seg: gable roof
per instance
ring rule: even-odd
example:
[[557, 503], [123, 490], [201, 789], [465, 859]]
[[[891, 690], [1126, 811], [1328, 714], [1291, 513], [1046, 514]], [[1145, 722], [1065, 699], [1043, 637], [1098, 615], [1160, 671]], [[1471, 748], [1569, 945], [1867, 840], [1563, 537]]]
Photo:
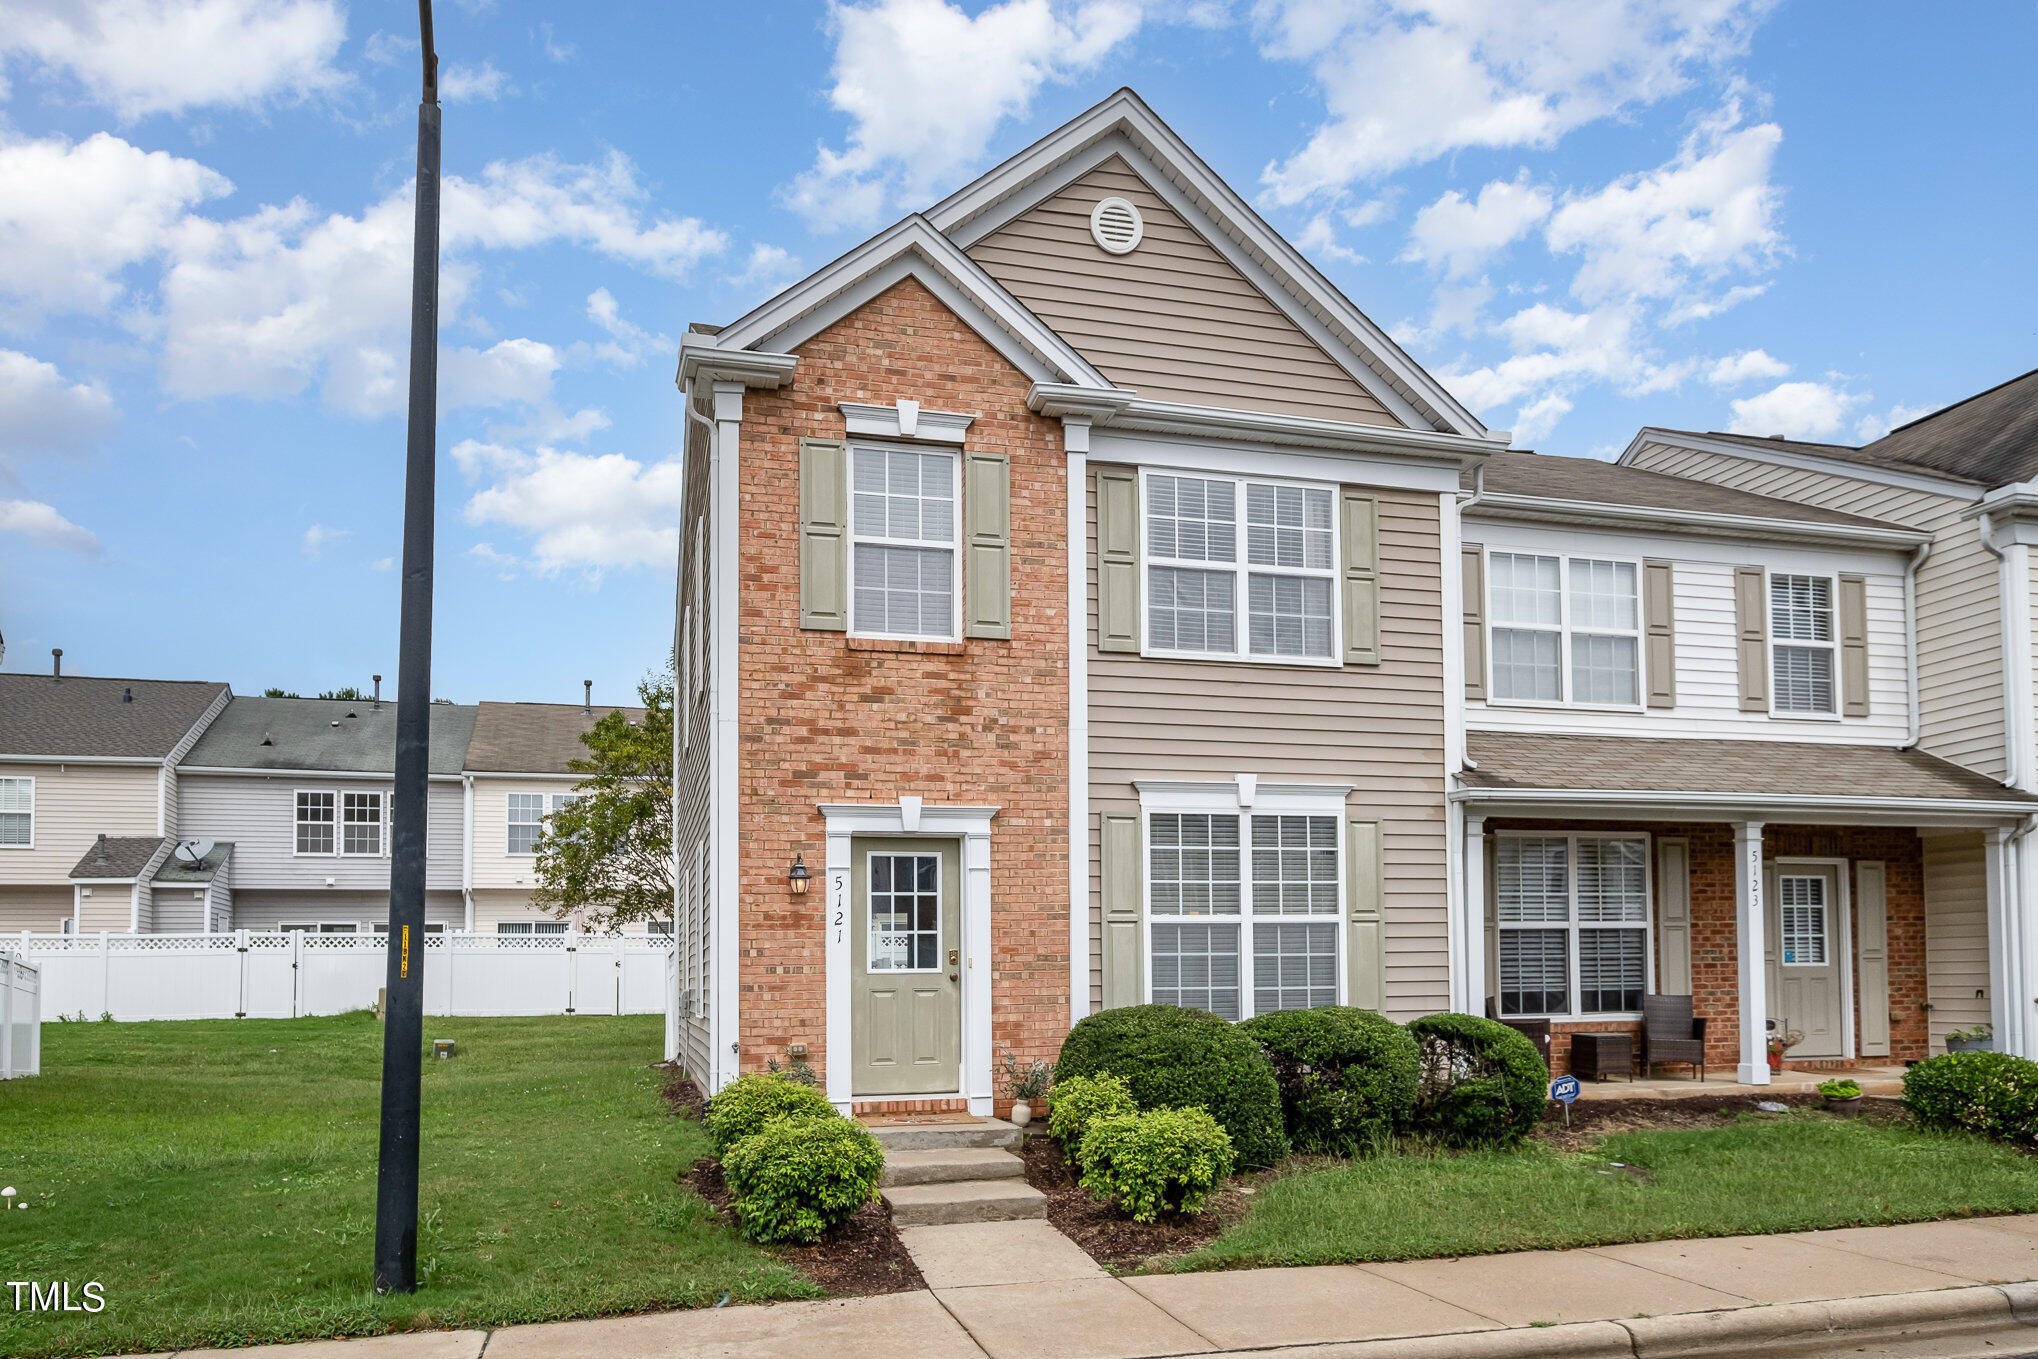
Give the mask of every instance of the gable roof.
[[1927, 470], [1995, 487], [2038, 477], [2038, 370], [2034, 370], [1897, 428], [1852, 455], [1870, 463]]
[[646, 710], [634, 707], [596, 706], [591, 713], [578, 704], [480, 702], [465, 766], [471, 772], [571, 773], [570, 762], [590, 756], [580, 737], [611, 711], [622, 711], [630, 722], [642, 724]]
[[[181, 761], [179, 768], [394, 773], [397, 704], [393, 701], [343, 700], [292, 698], [235, 697]], [[435, 775], [460, 773], [475, 723], [475, 706], [433, 703], [430, 707], [429, 772]]]
[[45, 674], [0, 673], [0, 756], [50, 758], [159, 760], [167, 757], [217, 699], [230, 691], [225, 683], [65, 676], [60, 680]]
[[74, 880], [128, 881], [137, 878], [170, 840], [163, 836], [111, 837], [101, 834], [67, 875]]

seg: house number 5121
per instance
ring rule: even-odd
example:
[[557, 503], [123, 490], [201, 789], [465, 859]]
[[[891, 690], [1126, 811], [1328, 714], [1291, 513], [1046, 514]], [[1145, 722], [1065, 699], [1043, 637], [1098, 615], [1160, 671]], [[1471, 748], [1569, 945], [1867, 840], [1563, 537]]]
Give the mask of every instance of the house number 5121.
[[832, 922], [837, 932], [836, 943], [843, 942], [843, 928], [845, 921], [845, 912], [842, 905], [846, 886], [844, 875], [839, 871], [832, 875], [833, 886], [832, 894], [835, 908]]

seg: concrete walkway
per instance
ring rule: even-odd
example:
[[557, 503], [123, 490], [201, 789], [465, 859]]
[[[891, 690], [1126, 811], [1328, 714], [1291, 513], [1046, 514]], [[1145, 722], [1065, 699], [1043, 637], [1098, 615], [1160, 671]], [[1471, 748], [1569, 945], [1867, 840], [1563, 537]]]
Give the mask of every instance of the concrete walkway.
[[1584, 1100], [1646, 1098], [1682, 1098], [1718, 1095], [1732, 1095], [1760, 1099], [1779, 1094], [1814, 1094], [1822, 1081], [1839, 1077], [1854, 1079], [1868, 1096], [1901, 1096], [1904, 1068], [1900, 1066], [1866, 1066], [1846, 1071], [1801, 1071], [1788, 1068], [1773, 1075], [1769, 1086], [1740, 1085], [1730, 1074], [1725, 1077], [1710, 1073], [1706, 1081], [1674, 1077], [1661, 1072], [1629, 1081], [1619, 1078], [1581, 1080], [1580, 1098]]
[[2028, 1355], [2037, 1351], [2038, 1271], [2038, 1215], [1381, 1264], [1115, 1278], [1044, 1221], [914, 1227], [902, 1233], [930, 1285], [927, 1290], [863, 1299], [750, 1306], [572, 1322], [203, 1353], [207, 1359], [484, 1359], [768, 1359], [1144, 1359], [1154, 1356], [1260, 1353], [1297, 1359], [1667, 1359], [1680, 1355]]

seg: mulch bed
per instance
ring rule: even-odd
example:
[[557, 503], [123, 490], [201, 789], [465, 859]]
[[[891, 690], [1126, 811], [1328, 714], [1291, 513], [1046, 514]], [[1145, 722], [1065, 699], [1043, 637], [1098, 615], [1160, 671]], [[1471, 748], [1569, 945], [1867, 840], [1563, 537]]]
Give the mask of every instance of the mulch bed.
[[1250, 1189], [1233, 1186], [1218, 1191], [1202, 1215], [1168, 1214], [1151, 1223], [1134, 1222], [1080, 1187], [1057, 1142], [1046, 1136], [1027, 1137], [1022, 1152], [1028, 1183], [1046, 1195], [1048, 1221], [1108, 1269], [1134, 1269], [1157, 1257], [1179, 1255], [1197, 1248], [1243, 1217], [1249, 1202]]
[[701, 1116], [706, 1099], [696, 1083], [676, 1062], [660, 1064], [666, 1075], [661, 1092], [671, 1114], [678, 1117], [698, 1120]]
[[[1531, 1137], [1562, 1151], [1575, 1151], [1602, 1138], [1621, 1132], [1710, 1128], [1729, 1124], [1742, 1115], [1758, 1113], [1757, 1102], [1782, 1104], [1793, 1109], [1823, 1108], [1824, 1098], [1816, 1094], [1762, 1094], [1707, 1095], [1682, 1098], [1583, 1099], [1570, 1106], [1570, 1126], [1566, 1128], [1560, 1107], [1553, 1104]], [[1904, 1121], [1909, 1115], [1894, 1098], [1868, 1098], [1861, 1105], [1855, 1117]]]

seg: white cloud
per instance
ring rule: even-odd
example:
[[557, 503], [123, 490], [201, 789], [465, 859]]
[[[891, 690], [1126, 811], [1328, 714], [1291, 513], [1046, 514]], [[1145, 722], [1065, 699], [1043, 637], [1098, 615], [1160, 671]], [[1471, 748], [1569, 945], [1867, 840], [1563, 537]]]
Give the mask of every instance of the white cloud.
[[1294, 234], [1293, 243], [1306, 255], [1338, 260], [1353, 265], [1367, 263], [1366, 257], [1339, 242], [1329, 213], [1317, 213], [1307, 221], [1299, 232]]
[[1855, 437], [1863, 445], [1877, 441], [1897, 428], [1926, 416], [1941, 408], [1938, 404], [1913, 406], [1897, 403], [1885, 415], [1869, 414], [1860, 418], [1855, 427]]
[[[493, 479], [470, 499], [463, 514], [469, 524], [499, 524], [521, 533], [531, 541], [523, 563], [542, 575], [575, 568], [599, 576], [604, 570], [642, 566], [669, 568], [675, 556], [684, 485], [680, 459], [671, 458], [647, 465], [619, 454], [576, 454], [542, 446], [529, 451], [467, 439], [454, 447], [453, 458], [470, 480]], [[484, 543], [471, 550], [495, 566], [507, 565], [513, 557]]]
[[562, 361], [553, 346], [526, 338], [504, 339], [488, 349], [457, 348], [441, 350], [439, 366], [441, 409], [541, 403], [549, 397], [553, 378]]
[[654, 355], [676, 351], [676, 347], [668, 337], [648, 331], [621, 317], [619, 304], [606, 287], [597, 289], [587, 298], [586, 315], [609, 336], [608, 340], [594, 347], [595, 356], [618, 367], [635, 367]]
[[73, 76], [93, 99], [114, 109], [124, 119], [212, 106], [252, 109], [273, 101], [292, 101], [334, 91], [347, 79], [332, 63], [345, 35], [345, 12], [338, 0], [0, 0], [0, 58], [10, 66], [29, 64]]
[[1137, 31], [1142, 17], [1139, 0], [1005, 0], [972, 15], [944, 0], [875, 0], [863, 5], [835, 3], [829, 12], [836, 42], [830, 103], [852, 120], [844, 148], [819, 147], [815, 164], [783, 189], [784, 200], [818, 229], [867, 226], [901, 201], [919, 205], [948, 180], [979, 159], [1003, 119], [1026, 117], [1038, 89], [1088, 69]]
[[493, 101], [515, 91], [507, 74], [495, 67], [492, 62], [484, 60], [479, 66], [451, 63], [440, 70], [439, 91], [442, 101], [449, 103]]
[[1740, 352], [1717, 360], [1706, 373], [1706, 381], [1715, 386], [1731, 386], [1750, 381], [1771, 379], [1787, 375], [1791, 370], [1790, 365], [1769, 355], [1762, 348]]
[[577, 50], [576, 44], [560, 41], [556, 38], [553, 25], [548, 21], [540, 23], [535, 31], [534, 36], [548, 60], [558, 63], [562, 63], [572, 58]]
[[48, 504], [25, 500], [0, 500], [0, 533], [12, 533], [25, 538], [34, 546], [69, 550], [85, 555], [98, 555], [102, 548], [95, 535], [70, 521]]
[[1255, 11], [1266, 56], [1306, 63], [1321, 90], [1327, 117], [1298, 152], [1265, 168], [1262, 178], [1271, 201], [1287, 206], [1469, 147], [1548, 147], [1577, 126], [1680, 93], [1703, 71], [1740, 54], [1772, 0], [1339, 0], [1261, 0]]
[[[449, 176], [445, 184], [443, 243], [449, 253], [470, 246], [490, 249], [523, 248], [561, 240], [674, 281], [682, 281], [696, 263], [725, 249], [727, 237], [694, 218], [643, 217], [651, 195], [638, 181], [635, 164], [620, 151], [613, 151], [599, 164], [575, 165], [545, 154], [487, 165], [478, 181]], [[400, 195], [408, 203], [408, 187]]]
[[1415, 214], [1403, 260], [1440, 266], [1448, 277], [1459, 278], [1476, 271], [1547, 217], [1553, 202], [1548, 190], [1529, 184], [1526, 169], [1513, 181], [1493, 181], [1482, 187], [1476, 199], [1468, 199], [1454, 188]]
[[326, 546], [352, 536], [352, 530], [331, 527], [316, 523], [306, 528], [301, 541], [301, 550], [306, 557], [318, 560]]
[[377, 30], [363, 44], [363, 55], [371, 64], [380, 65], [416, 62], [420, 44], [416, 37]]
[[10, 456], [31, 453], [81, 454], [95, 447], [118, 423], [118, 413], [109, 392], [95, 384], [75, 383], [65, 379], [55, 366], [15, 350], [0, 348], [0, 480], [5, 480]]
[[761, 242], [754, 244], [742, 272], [728, 277], [727, 282], [740, 286], [778, 282], [796, 276], [801, 262], [782, 247]]
[[119, 300], [125, 287], [122, 271], [159, 253], [172, 229], [194, 205], [232, 192], [230, 181], [198, 162], [161, 152], [147, 152], [103, 131], [75, 144], [58, 138], [0, 143], [0, 300], [0, 314], [24, 326], [51, 311], [102, 312]]
[[1397, 207], [1399, 196], [1399, 190], [1391, 190], [1350, 208], [1340, 210], [1339, 214], [1347, 224], [1355, 228], [1362, 228], [1383, 222], [1392, 217]]
[[1838, 432], [1850, 411], [1867, 399], [1826, 382], [1798, 381], [1781, 383], [1764, 393], [1730, 402], [1732, 417], [1729, 432], [1807, 440], [1823, 439]]
[[397, 562], [393, 556], [386, 556], [373, 560], [370, 564], [370, 568], [377, 572], [386, 573], [394, 571]]
[[1515, 446], [1525, 447], [1538, 443], [1549, 435], [1561, 418], [1573, 408], [1573, 402], [1559, 392], [1552, 391], [1522, 406], [1517, 413], [1512, 431]]

